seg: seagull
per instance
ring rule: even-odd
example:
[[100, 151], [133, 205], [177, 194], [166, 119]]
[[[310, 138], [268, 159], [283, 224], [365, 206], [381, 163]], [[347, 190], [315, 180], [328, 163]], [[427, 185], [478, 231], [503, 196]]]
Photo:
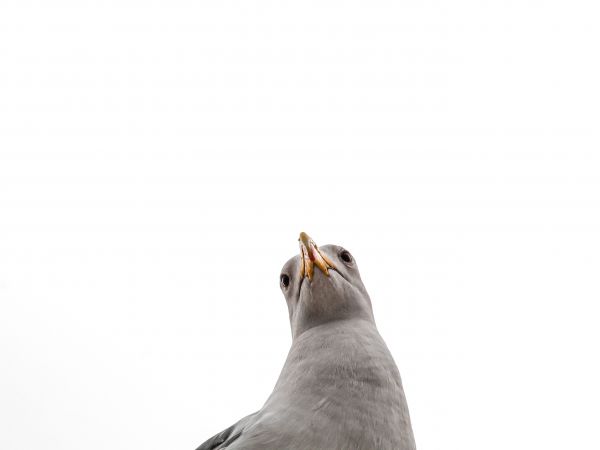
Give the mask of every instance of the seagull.
[[235, 449], [311, 449], [389, 449], [412, 450], [416, 448], [407, 404], [399, 371], [390, 352], [376, 327], [370, 298], [361, 280], [356, 261], [349, 251], [338, 245], [317, 246], [314, 240], [303, 231], [299, 237], [300, 253], [286, 262], [280, 274], [280, 286], [287, 303], [292, 336], [292, 345], [274, 390], [261, 409], [245, 417], [200, 445], [196, 450]]

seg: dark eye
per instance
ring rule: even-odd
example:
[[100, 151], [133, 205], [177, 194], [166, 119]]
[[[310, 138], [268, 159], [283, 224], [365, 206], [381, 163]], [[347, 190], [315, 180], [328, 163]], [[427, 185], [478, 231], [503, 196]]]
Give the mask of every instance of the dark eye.
[[347, 264], [350, 264], [353, 260], [352, 256], [347, 250], [343, 250], [340, 254], [339, 257], [340, 255], [341, 260]]
[[289, 276], [286, 274], [281, 274], [280, 278], [280, 282], [283, 287], [286, 288], [289, 286], [290, 280]]

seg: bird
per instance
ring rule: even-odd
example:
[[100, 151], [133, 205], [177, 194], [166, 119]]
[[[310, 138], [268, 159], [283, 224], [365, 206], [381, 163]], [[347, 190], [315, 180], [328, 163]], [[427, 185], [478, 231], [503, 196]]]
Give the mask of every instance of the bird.
[[319, 247], [309, 235], [302, 231], [299, 237], [300, 252], [285, 263], [280, 274], [279, 283], [287, 304], [292, 337], [292, 344], [280, 375], [272, 392], [261, 409], [245, 417], [201, 444], [196, 450], [281, 449], [303, 450], [336, 449], [387, 449], [410, 450], [416, 449], [408, 407], [399, 371], [389, 350], [376, 327], [370, 298], [360, 276], [356, 260], [348, 250], [338, 245], [326, 245]]

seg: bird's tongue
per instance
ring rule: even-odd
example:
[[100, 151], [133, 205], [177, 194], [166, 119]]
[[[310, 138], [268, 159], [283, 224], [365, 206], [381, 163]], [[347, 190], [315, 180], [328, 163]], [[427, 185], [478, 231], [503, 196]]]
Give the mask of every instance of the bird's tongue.
[[312, 280], [314, 268], [315, 264], [326, 276], [329, 276], [329, 269], [335, 269], [335, 267], [331, 260], [323, 253], [318, 248], [315, 242], [305, 232], [301, 232], [299, 238], [301, 262], [300, 273], [301, 278], [307, 277]]

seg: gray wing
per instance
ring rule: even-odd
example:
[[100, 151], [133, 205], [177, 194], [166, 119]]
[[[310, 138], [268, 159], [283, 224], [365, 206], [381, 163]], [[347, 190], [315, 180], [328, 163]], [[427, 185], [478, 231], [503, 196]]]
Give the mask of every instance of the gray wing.
[[224, 449], [240, 437], [248, 423], [257, 413], [254, 413], [245, 417], [233, 425], [212, 437], [199, 446], [196, 450], [211, 450]]

